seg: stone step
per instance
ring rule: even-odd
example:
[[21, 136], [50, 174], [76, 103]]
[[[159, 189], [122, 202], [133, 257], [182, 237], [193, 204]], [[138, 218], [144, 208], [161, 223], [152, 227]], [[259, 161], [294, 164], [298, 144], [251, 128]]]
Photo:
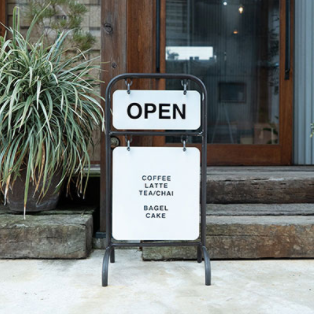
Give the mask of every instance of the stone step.
[[207, 204], [206, 212], [207, 216], [314, 216], [314, 204], [310, 203], [305, 204], [301, 203], [302, 204]]
[[[206, 230], [206, 245], [210, 253], [211, 259], [249, 259], [272, 258], [314, 258], [314, 208], [313, 204], [298, 204], [276, 205], [255, 204], [234, 206], [234, 205], [220, 205], [208, 205], [207, 210], [208, 210]], [[191, 259], [196, 259], [196, 249], [187, 247], [171, 247], [149, 248], [145, 247], [143, 250], [143, 260], [150, 260]]]
[[253, 203], [282, 204], [291, 203], [314, 203], [314, 166], [291, 166], [289, 167], [208, 167], [207, 172], [207, 203], [228, 204], [236, 203], [240, 204]]
[[21, 258], [62, 258], [66, 259], [87, 258], [92, 248], [93, 220], [93, 210], [90, 208], [82, 208], [75, 210], [71, 208], [26, 215], [25, 221], [22, 215], [13, 214], [5, 207], [0, 207], [0, 258], [12, 259]]

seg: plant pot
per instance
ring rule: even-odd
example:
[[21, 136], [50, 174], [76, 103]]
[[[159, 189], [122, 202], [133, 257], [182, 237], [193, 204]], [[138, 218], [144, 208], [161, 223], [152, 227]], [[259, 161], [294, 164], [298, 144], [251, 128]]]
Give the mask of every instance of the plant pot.
[[[42, 180], [39, 184], [39, 189], [35, 192], [36, 187], [31, 181], [30, 183], [28, 193], [28, 198], [26, 206], [26, 213], [33, 213], [37, 212], [50, 210], [55, 209], [59, 200], [60, 194], [60, 190], [57, 192], [55, 192], [56, 187], [60, 181], [62, 172], [58, 171], [52, 177], [50, 186], [45, 196], [38, 201], [40, 195], [40, 191], [42, 186]], [[9, 188], [7, 196], [7, 202], [9, 207], [11, 211], [23, 213], [24, 209], [24, 196], [26, 176], [26, 170], [22, 170], [19, 177], [17, 178], [13, 186]]]

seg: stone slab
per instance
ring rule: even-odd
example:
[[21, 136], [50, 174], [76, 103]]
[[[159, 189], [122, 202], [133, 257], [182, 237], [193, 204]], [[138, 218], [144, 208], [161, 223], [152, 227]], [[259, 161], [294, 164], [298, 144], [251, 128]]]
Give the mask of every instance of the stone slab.
[[[207, 216], [206, 240], [211, 259], [249, 259], [272, 258], [314, 258], [314, 216]], [[145, 248], [143, 250], [143, 260], [196, 259], [196, 249], [185, 247]]]
[[314, 203], [314, 167], [309, 166], [307, 167], [208, 167], [207, 172], [207, 203], [216, 203], [220, 204], [235, 203], [243, 204], [248, 203], [267, 203], [271, 204], [286, 203]]
[[92, 248], [93, 221], [91, 213], [86, 214], [82, 213], [60, 214], [50, 214], [27, 215], [25, 221], [21, 215], [3, 214], [0, 215], [0, 258], [59, 258], [70, 259], [83, 258], [87, 258]]
[[[60, 207], [60, 206], [56, 209], [47, 211], [43, 211], [39, 213], [27, 213], [26, 211], [26, 218], [29, 217], [39, 215], [41, 216], [46, 215], [75, 215], [92, 214], [94, 213], [94, 209], [89, 206], [80, 206], [70, 205], [72, 206], [66, 205], [68, 206]], [[23, 214], [16, 212], [12, 211], [7, 207], [9, 206], [0, 205], [0, 215], [9, 214], [17, 216], [21, 216]]]
[[207, 216], [309, 216], [314, 215], [314, 204], [305, 203], [307, 204], [207, 204], [207, 208], [206, 212]]

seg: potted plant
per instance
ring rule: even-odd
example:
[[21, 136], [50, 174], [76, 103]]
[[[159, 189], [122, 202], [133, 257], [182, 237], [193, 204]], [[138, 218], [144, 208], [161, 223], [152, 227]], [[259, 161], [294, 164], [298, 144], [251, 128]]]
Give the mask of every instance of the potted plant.
[[[6, 35], [0, 39], [0, 186], [11, 209], [24, 212], [33, 210], [37, 211], [51, 208], [56, 205], [58, 193], [64, 182], [69, 191], [71, 181], [75, 178], [77, 191], [84, 195], [89, 175], [90, 163], [90, 158], [87, 150], [92, 141], [93, 130], [97, 127], [104, 129], [103, 113], [96, 87], [100, 84], [89, 72], [100, 67], [93, 64], [94, 59], [87, 59], [84, 53], [79, 51], [69, 58], [64, 57], [65, 50], [63, 44], [70, 31], [60, 34], [52, 46], [44, 47], [43, 36], [33, 43], [29, 40], [33, 27], [43, 11], [35, 16], [25, 36], [19, 32], [19, 9], [15, 8], [13, 14], [13, 28], [7, 28], [10, 38]], [[51, 193], [51, 198], [47, 197]]]

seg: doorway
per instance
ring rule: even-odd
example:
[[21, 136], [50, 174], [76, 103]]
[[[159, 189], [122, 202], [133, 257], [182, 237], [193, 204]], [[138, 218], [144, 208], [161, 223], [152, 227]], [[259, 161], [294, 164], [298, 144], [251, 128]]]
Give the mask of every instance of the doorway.
[[[161, 34], [161, 49], [164, 49], [161, 60], [161, 71], [171, 73], [189, 73], [197, 76], [206, 84], [208, 94], [208, 165], [276, 165], [291, 164], [292, 144], [292, 42], [293, 7], [290, 1], [282, 0], [230, 0], [226, 1], [214, 0], [168, 0], [161, 2], [161, 14], [164, 18]], [[165, 89], [181, 89], [180, 82], [165, 82]], [[180, 139], [175, 137], [164, 138], [164, 144], [180, 143]], [[198, 145], [198, 138], [189, 138], [189, 144]]]
[[[137, 0], [119, 1], [109, 0], [102, 7], [103, 32], [104, 36], [102, 57], [103, 61], [111, 60], [109, 70], [103, 74], [106, 82], [119, 73], [132, 72], [190, 73], [197, 76], [206, 84], [208, 95], [208, 165], [290, 165], [292, 161], [293, 101], [293, 61], [294, 0]], [[156, 82], [138, 81], [131, 86], [135, 89], [182, 89], [181, 82]], [[181, 145], [179, 137], [145, 139], [141, 142], [134, 141], [134, 145]], [[196, 138], [189, 138], [189, 145], [200, 146]], [[189, 89], [196, 88], [190, 83]]]

